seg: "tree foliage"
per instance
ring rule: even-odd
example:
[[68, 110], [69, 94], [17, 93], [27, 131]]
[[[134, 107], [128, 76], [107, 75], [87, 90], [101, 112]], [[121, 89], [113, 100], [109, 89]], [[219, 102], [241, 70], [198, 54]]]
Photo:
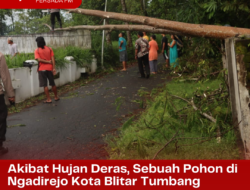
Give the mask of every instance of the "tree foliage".
[[150, 4], [148, 13], [149, 12], [150, 16], [164, 19], [175, 20], [183, 22], [193, 23], [200, 24], [204, 24], [223, 25], [228, 24], [232, 26], [242, 27], [249, 28], [250, 26], [249, 19], [250, 21], [250, 2], [247, 0], [193, 0], [183, 1], [177, 0], [173, 1], [169, 0], [161, 0], [155, 1], [153, 0]]
[[[130, 0], [125, 0], [128, 14], [145, 15], [152, 17], [190, 23], [201, 24], [226, 25], [227, 24], [232, 26], [250, 28], [250, 0], [190, 0], [186, 1], [178, 0], [142, 0], [138, 1]], [[40, 25], [44, 22], [50, 24], [49, 15], [45, 15], [38, 9], [30, 9], [26, 11], [21, 10], [1, 9], [0, 12], [0, 31], [2, 35], [11, 31], [6, 25], [6, 18], [9, 17], [12, 23], [11, 24], [12, 34], [19, 34], [43, 32], [47, 29]], [[67, 15], [69, 14], [63, 14], [64, 26], [87, 25], [98, 25], [102, 24], [102, 18], [88, 16], [77, 14]], [[83, 0], [80, 8], [98, 10], [104, 10], [105, 4], [105, 0]], [[108, 0], [107, 11], [116, 12], [122, 12], [121, 0]], [[109, 20], [109, 24], [122, 24], [122, 21]], [[18, 19], [14, 20], [17, 11], [19, 13]], [[117, 33], [114, 32], [116, 37], [117, 39]]]

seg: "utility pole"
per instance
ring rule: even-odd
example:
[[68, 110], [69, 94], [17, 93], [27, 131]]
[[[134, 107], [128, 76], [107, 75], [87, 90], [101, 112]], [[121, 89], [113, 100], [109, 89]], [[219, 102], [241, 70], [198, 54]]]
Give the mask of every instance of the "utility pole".
[[[105, 69], [104, 66], [104, 42], [105, 34], [105, 30], [103, 30], [102, 41], [102, 51], [101, 64], [103, 71]], [[105, 0], [105, 10], [104, 10], [106, 13], [107, 9], [107, 0]], [[106, 19], [104, 19], [103, 24], [104, 26], [106, 23]]]

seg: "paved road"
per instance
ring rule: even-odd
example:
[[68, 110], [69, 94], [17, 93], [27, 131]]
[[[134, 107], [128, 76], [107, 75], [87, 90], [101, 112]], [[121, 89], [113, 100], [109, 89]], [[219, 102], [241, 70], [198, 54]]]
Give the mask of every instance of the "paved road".
[[[104, 136], [108, 133], [120, 127], [120, 123], [119, 118], [139, 108], [138, 104], [131, 102], [133, 100], [138, 99], [137, 92], [141, 87], [145, 87], [150, 91], [159, 84], [166, 82], [166, 74], [160, 74], [149, 79], [142, 79], [138, 78], [138, 67], [132, 67], [126, 72], [119, 72], [108, 75], [74, 91], [62, 96], [61, 101], [48, 105], [42, 103], [34, 107], [25, 110], [20, 113], [12, 115], [8, 118], [8, 126], [14, 126], [9, 128], [7, 132], [7, 140], [5, 144], [9, 149], [9, 153], [0, 157], [0, 159], [107, 159], [107, 154], [104, 148]], [[114, 105], [116, 98], [121, 96], [125, 98], [125, 102], [119, 111], [116, 111], [116, 106]], [[21, 124], [26, 126], [15, 126]]]

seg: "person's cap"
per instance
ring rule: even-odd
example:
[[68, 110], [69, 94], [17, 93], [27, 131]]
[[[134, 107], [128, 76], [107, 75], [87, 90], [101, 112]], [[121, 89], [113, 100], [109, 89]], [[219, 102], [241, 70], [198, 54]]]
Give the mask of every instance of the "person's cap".
[[14, 38], [10, 37], [6, 40], [11, 41], [13, 42], [13, 39]]

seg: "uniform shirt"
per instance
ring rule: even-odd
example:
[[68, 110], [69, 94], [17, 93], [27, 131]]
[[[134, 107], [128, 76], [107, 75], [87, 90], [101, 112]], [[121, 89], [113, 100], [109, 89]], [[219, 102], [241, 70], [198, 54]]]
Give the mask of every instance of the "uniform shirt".
[[138, 55], [137, 53], [138, 58], [139, 58], [149, 53], [148, 49], [149, 47], [148, 41], [144, 39], [141, 37], [140, 38], [136, 40], [135, 45], [135, 49], [139, 50], [138, 51]]
[[148, 41], [149, 41], [149, 37], [146, 35], [142, 37], [147, 40]]
[[[15, 95], [14, 90], [12, 86], [12, 83], [10, 75], [7, 64], [6, 63], [5, 57], [0, 51], [0, 79], [2, 80], [2, 84], [0, 81], [0, 94], [3, 94], [3, 88], [4, 86], [4, 88], [7, 93], [9, 97], [14, 97]], [[2, 85], [3, 82], [3, 86]]]
[[[38, 58], [48, 61], [52, 60], [52, 58], [50, 57], [54, 56], [53, 50], [50, 47], [44, 46], [44, 49], [40, 48], [36, 49], [35, 52], [35, 59], [39, 59]], [[39, 71], [43, 71], [48, 70], [46, 71], [51, 71], [53, 70], [53, 66], [54, 65], [50, 64], [39, 62]]]
[[158, 45], [156, 41], [154, 40], [153, 40], [149, 42], [150, 49], [149, 50], [149, 61], [157, 60], [158, 58], [158, 52], [157, 52], [159, 48], [158, 49]]
[[119, 43], [118, 41], [119, 45], [120, 48], [121, 41], [123, 41], [123, 43], [121, 47], [123, 49], [120, 49], [119, 47], [119, 52], [127, 50], [126, 49], [127, 42], [125, 38], [121, 37], [119, 39]]
[[18, 53], [18, 51], [17, 44], [13, 43], [14, 44], [9, 44], [9, 53], [12, 57], [13, 56], [17, 53]]

